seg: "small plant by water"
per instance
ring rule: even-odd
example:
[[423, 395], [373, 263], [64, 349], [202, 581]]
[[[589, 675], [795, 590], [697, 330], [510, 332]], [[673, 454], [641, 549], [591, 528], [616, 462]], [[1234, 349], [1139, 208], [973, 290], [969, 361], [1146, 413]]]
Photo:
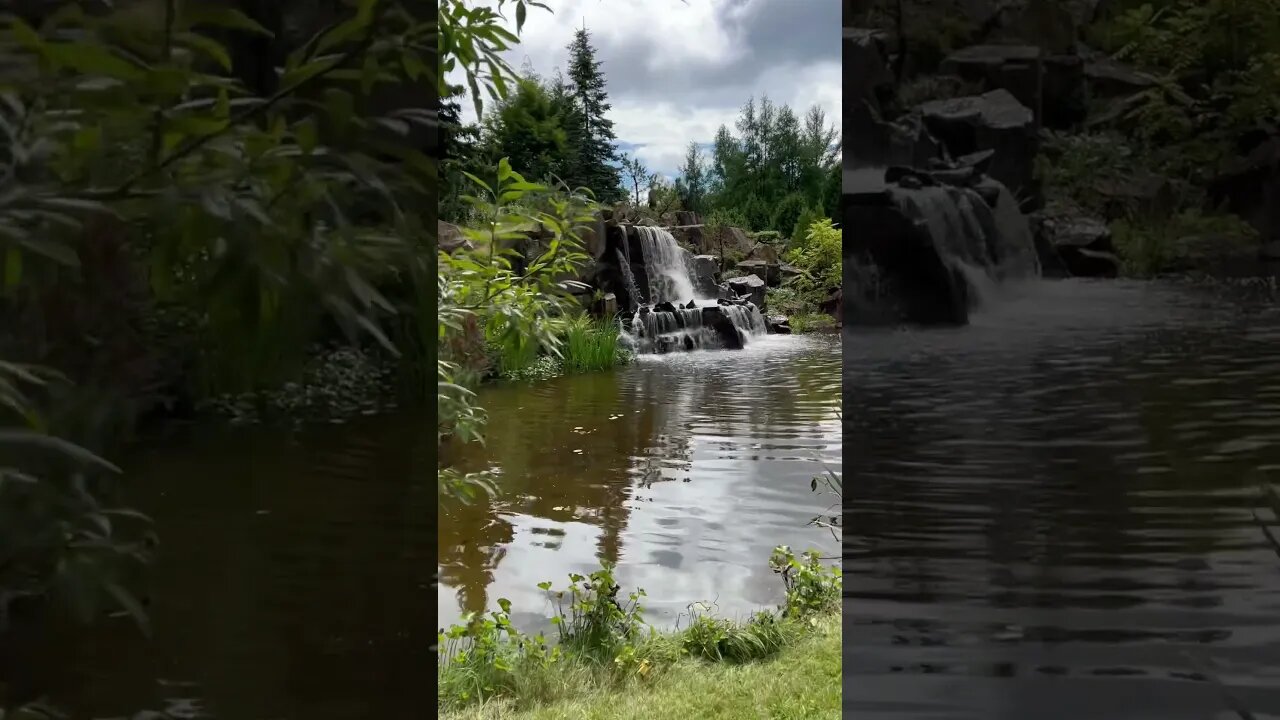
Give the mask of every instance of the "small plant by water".
[[842, 578], [838, 568], [823, 568], [817, 552], [795, 553], [783, 545], [774, 550], [769, 566], [782, 577], [786, 599], [777, 611], [758, 611], [742, 622], [715, 616], [703, 602], [691, 606], [688, 626], [671, 633], [659, 632], [644, 621], [643, 588], [623, 594], [610, 563], [587, 575], [570, 574], [568, 587], [556, 591], [550, 582], [539, 583], [555, 608], [551, 622], [557, 628], [558, 642], [552, 643], [543, 634], [529, 635], [518, 630], [510, 622], [511, 603], [499, 598], [499, 609], [484, 615], [469, 615], [440, 634], [438, 672], [439, 710], [448, 711], [501, 699], [515, 706], [531, 706], [610, 687], [631, 687], [627, 683], [651, 681], [682, 660], [712, 663], [746, 663], [770, 658], [804, 636], [821, 616], [839, 612]]

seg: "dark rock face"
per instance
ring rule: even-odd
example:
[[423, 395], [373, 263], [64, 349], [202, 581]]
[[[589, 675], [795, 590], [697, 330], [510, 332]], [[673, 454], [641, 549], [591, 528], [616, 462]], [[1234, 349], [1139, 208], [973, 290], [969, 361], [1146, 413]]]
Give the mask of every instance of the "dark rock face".
[[924, 121], [931, 133], [941, 141], [952, 156], [962, 156], [984, 150], [993, 150], [988, 174], [1008, 187], [1015, 195], [1029, 199], [1023, 209], [1033, 209], [1039, 199], [1039, 189], [1034, 181], [1033, 165], [1039, 146], [1038, 134], [1031, 111], [1006, 90], [998, 89], [981, 95], [927, 102], [920, 107]]
[[959, 278], [940, 255], [927, 228], [903, 212], [888, 194], [878, 197], [870, 195], [845, 196], [843, 227], [859, 229], [844, 244], [845, 285], [856, 289], [845, 303], [853, 322], [891, 322], [903, 320], [926, 324], [964, 324], [968, 317], [967, 290], [963, 279]]
[[779, 334], [791, 334], [792, 330], [789, 324], [789, 320], [786, 316], [780, 315], [775, 315], [766, 317], [766, 325], [768, 333]]
[[1211, 185], [1210, 194], [1216, 202], [1225, 202], [1230, 210], [1243, 218], [1258, 231], [1264, 243], [1280, 240], [1280, 136], [1274, 136], [1259, 142], [1230, 164], [1227, 168]]
[[697, 291], [708, 297], [714, 297], [717, 293], [717, 286], [716, 279], [720, 270], [719, 257], [714, 255], [694, 255], [693, 262], [694, 285]]
[[875, 113], [880, 113], [893, 92], [894, 77], [888, 66], [887, 36], [883, 31], [857, 28], [844, 28], [842, 57], [843, 97], [846, 103], [865, 101]]
[[720, 343], [725, 349], [739, 350], [744, 347], [743, 339], [720, 304], [703, 308], [702, 313], [703, 326], [712, 330]]
[[731, 278], [727, 283], [732, 290], [736, 292], [738, 296], [747, 298], [763, 311], [765, 304], [766, 282], [756, 275], [751, 274], [743, 277]]

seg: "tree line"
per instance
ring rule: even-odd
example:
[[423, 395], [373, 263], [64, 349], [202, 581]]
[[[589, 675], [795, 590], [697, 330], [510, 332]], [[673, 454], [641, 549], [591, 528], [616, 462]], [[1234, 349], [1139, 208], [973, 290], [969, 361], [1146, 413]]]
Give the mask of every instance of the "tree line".
[[801, 116], [790, 107], [773, 103], [767, 97], [747, 100], [733, 129], [721, 125], [709, 149], [692, 142], [673, 182], [649, 170], [639, 158], [618, 152], [606, 79], [587, 30], [579, 28], [570, 43], [568, 67], [546, 80], [527, 67], [507, 96], [487, 110], [477, 124], [464, 125], [460, 118], [465, 89], [453, 86], [441, 109], [445, 186], [441, 189], [441, 218], [457, 222], [466, 221], [466, 174], [482, 175], [502, 157], [530, 178], [557, 180], [572, 188], [587, 188], [602, 205], [625, 201], [661, 214], [676, 210], [719, 214], [732, 223], [755, 231], [772, 230], [789, 237], [821, 217], [834, 217], [840, 190], [838, 130], [829, 125], [821, 108], [814, 106]]

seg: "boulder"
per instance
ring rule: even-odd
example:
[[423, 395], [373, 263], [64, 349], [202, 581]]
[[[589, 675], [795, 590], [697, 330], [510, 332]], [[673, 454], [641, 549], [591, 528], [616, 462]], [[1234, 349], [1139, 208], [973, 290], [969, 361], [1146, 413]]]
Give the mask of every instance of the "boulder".
[[703, 221], [697, 212], [680, 210], [675, 212], [675, 223], [679, 226], [685, 226], [702, 225]]
[[[987, 41], [1019, 42], [1033, 44], [1048, 54], [1064, 54], [1074, 52], [1077, 39], [1079, 22], [1075, 13], [1060, 0], [1025, 0], [1019, 3], [1010, 3], [997, 28], [987, 36]], [[1082, 7], [1076, 11], [1082, 16], [1086, 10]]]
[[[1056, 215], [1041, 215], [1033, 220], [1037, 238], [1037, 247], [1041, 254], [1042, 265], [1046, 275], [1051, 276], [1058, 270], [1064, 270], [1067, 275], [1079, 277], [1114, 277], [1118, 274], [1119, 262], [1115, 254], [1110, 230], [1102, 220], [1084, 215], [1064, 213]], [[1044, 245], [1051, 249], [1050, 259], [1055, 256], [1060, 260], [1060, 264], [1045, 263]]]
[[448, 253], [461, 249], [468, 250], [474, 249], [473, 245], [463, 234], [460, 228], [453, 224], [438, 219], [438, 244], [440, 249]]
[[799, 268], [793, 265], [785, 263], [781, 263], [779, 267], [783, 282], [805, 275], [805, 272]]
[[768, 287], [775, 287], [781, 284], [781, 271], [779, 263], [761, 259], [739, 261], [736, 269], [763, 278]]
[[789, 324], [789, 319], [783, 315], [771, 315], [766, 318], [766, 328], [769, 333], [778, 334], [791, 334], [792, 330]]
[[719, 257], [714, 255], [696, 255], [692, 257], [693, 280], [696, 291], [711, 298], [716, 295], [716, 278], [720, 271]]
[[924, 103], [920, 108], [923, 119], [932, 134], [940, 140], [952, 156], [962, 156], [984, 150], [992, 150], [988, 174], [1005, 185], [1017, 196], [1025, 199], [1024, 210], [1034, 209], [1039, 203], [1039, 190], [1034, 177], [1034, 160], [1039, 148], [1039, 138], [1031, 111], [1006, 90], [999, 89], [979, 95]]
[[1156, 80], [1150, 75], [1136, 70], [1120, 62], [1105, 56], [1100, 56], [1083, 60], [1081, 69], [1088, 97], [1091, 102], [1100, 102], [1120, 98], [1127, 98], [1154, 85]]
[[593, 301], [592, 311], [596, 317], [605, 318], [611, 318], [618, 314], [618, 302], [615, 293], [605, 293], [597, 299]]
[[766, 285], [765, 281], [755, 274], [749, 274], [745, 276], [733, 278], [727, 281], [729, 288], [735, 292], [738, 297], [745, 297], [763, 311], [765, 307]]

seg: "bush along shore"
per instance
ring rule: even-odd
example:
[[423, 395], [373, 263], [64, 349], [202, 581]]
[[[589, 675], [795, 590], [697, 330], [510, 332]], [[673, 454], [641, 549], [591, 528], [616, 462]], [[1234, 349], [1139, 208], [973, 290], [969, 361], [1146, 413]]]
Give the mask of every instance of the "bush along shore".
[[439, 634], [438, 711], [444, 718], [613, 718], [650, 716], [734, 718], [769, 707], [773, 717], [837, 717], [839, 712], [839, 617], [842, 578], [838, 566], [825, 566], [816, 552], [796, 553], [782, 545], [771, 554], [770, 566], [785, 586], [785, 602], [775, 611], [758, 611], [742, 621], [716, 617], [705, 603], [692, 604], [684, 626], [664, 633], [644, 623], [642, 588], [621, 597], [612, 564], [587, 575], [570, 575], [568, 588], [556, 591], [548, 581], [539, 585], [553, 604], [556, 639], [520, 632], [510, 622], [511, 602], [500, 598], [499, 609], [484, 616], [471, 616]]

